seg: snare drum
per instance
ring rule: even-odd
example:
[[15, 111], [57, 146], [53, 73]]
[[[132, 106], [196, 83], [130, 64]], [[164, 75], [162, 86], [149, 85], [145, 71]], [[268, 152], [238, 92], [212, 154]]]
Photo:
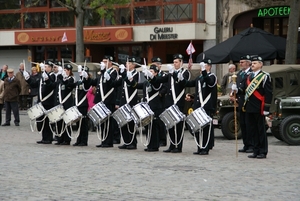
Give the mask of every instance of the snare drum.
[[132, 110], [130, 105], [128, 104], [126, 104], [122, 106], [115, 111], [112, 115], [112, 116], [116, 121], [120, 129], [122, 127], [131, 121], [132, 121], [132, 116], [131, 114]]
[[71, 125], [72, 123], [76, 123], [78, 121], [82, 118], [82, 114], [81, 114], [76, 106], [74, 106], [66, 110], [62, 117], [63, 117], [63, 119], [66, 125]]
[[108, 119], [111, 114], [111, 112], [106, 106], [103, 102], [100, 102], [98, 103], [92, 107], [90, 111], [88, 111], [87, 116], [91, 119], [95, 126], [96, 125], [101, 124], [103, 122]]
[[30, 119], [30, 120], [34, 120], [44, 115], [46, 111], [43, 106], [41, 102], [33, 106], [27, 110], [27, 113]]
[[173, 127], [181, 121], [183, 121], [185, 119], [185, 115], [180, 111], [177, 105], [172, 105], [163, 112], [161, 113], [160, 118], [164, 123], [165, 124], [167, 129], [169, 129]]
[[65, 111], [63, 107], [63, 105], [58, 105], [54, 107], [47, 111], [46, 110], [46, 114], [49, 119], [49, 123], [54, 123], [61, 120], [62, 119], [62, 115], [63, 115]]
[[189, 115], [187, 116], [186, 121], [189, 126], [190, 126], [192, 132], [194, 133], [198, 131], [202, 128], [210, 124], [212, 120], [212, 118], [206, 114], [205, 110], [201, 107], [195, 110]]
[[150, 108], [150, 107], [147, 103], [143, 102], [139, 103], [132, 108], [132, 117], [136, 125], [139, 125], [137, 126], [142, 127], [147, 125], [152, 122], [150, 121], [153, 119], [154, 113]]

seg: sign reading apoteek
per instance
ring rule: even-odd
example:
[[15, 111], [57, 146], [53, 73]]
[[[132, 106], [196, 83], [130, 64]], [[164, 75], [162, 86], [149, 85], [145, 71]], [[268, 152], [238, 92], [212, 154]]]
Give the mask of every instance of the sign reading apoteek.
[[178, 39], [178, 35], [177, 33], [173, 33], [173, 27], [155, 27], [154, 30], [154, 34], [150, 34], [150, 39], [151, 41], [156, 40], [163, 40]]
[[281, 6], [277, 7], [274, 7], [262, 8], [258, 10], [257, 17], [278, 17], [289, 16], [290, 12], [290, 7], [286, 6]]

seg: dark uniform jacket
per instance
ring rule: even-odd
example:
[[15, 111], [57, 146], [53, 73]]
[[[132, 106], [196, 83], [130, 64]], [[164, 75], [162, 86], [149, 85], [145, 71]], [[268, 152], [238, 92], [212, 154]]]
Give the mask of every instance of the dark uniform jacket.
[[[240, 88], [241, 86], [245, 81], [248, 76], [252, 71], [250, 67], [249, 70], [246, 72], [245, 72], [241, 70], [237, 73], [237, 78], [236, 82], [237, 88]], [[239, 111], [241, 111], [244, 103], [244, 93], [241, 93], [241, 91], [237, 91], [239, 92], [236, 95], [236, 99], [237, 97]]]
[[[30, 86], [30, 95], [33, 96], [38, 96], [39, 90], [39, 85], [38, 85], [34, 87]], [[38, 73], [34, 75], [30, 75], [30, 80], [31, 78], [32, 82], [37, 83], [39, 83], [41, 78], [41, 74], [39, 73]]]
[[[88, 108], [88, 101], [86, 97], [86, 95], [91, 85], [91, 82], [87, 79], [81, 79], [83, 80], [79, 80], [74, 87], [78, 89], [76, 90], [75, 91], [75, 96], [77, 96], [77, 101], [78, 101], [76, 104], [76, 97], [75, 100], [75, 104], [73, 105], [80, 107], [84, 107]], [[84, 99], [84, 101], [80, 101]], [[79, 105], [76, 105], [77, 104]]]
[[4, 95], [3, 93], [4, 101], [7, 102], [18, 102], [18, 98], [21, 91], [21, 85], [19, 80], [14, 76], [12, 80], [10, 82], [8, 76], [4, 81]]
[[132, 79], [134, 80], [130, 81], [126, 76], [126, 70], [122, 75], [123, 79], [122, 84], [123, 87], [121, 100], [120, 101], [120, 106], [122, 106], [128, 102], [130, 100], [126, 100], [125, 91], [126, 89], [128, 92], [128, 98], [130, 98], [134, 92], [135, 94], [128, 104], [131, 106], [132, 106], [136, 105], [139, 101], [138, 92], [137, 94], [138, 87], [137, 89], [137, 84], [139, 81], [139, 73], [134, 69], [132, 72], [133, 77]]
[[[73, 76], [68, 76], [68, 77], [62, 80], [61, 79], [60, 87], [61, 99], [64, 109], [66, 110], [73, 106], [74, 106], [74, 100], [72, 92], [74, 87], [76, 86], [75, 80]], [[69, 96], [67, 95], [72, 94]]]
[[[182, 71], [183, 73], [184, 80], [181, 81], [179, 81], [177, 77], [178, 73], [176, 70], [173, 74], [168, 74], [165, 76], [157, 76], [153, 78], [150, 82], [153, 84], [160, 83], [166, 83], [167, 91], [165, 98], [165, 108], [167, 108], [173, 105], [175, 100], [173, 99], [172, 92], [173, 90], [171, 85], [172, 81], [173, 78], [174, 82], [174, 90], [176, 98], [177, 98], [182, 91], [183, 90], [185, 90], [185, 85], [186, 81], [185, 80], [189, 80], [190, 76], [190, 72], [182, 68], [177, 71]], [[177, 102], [176, 104], [179, 108], [183, 109], [185, 101], [185, 94], [183, 94]]]
[[[217, 78], [214, 74], [209, 72], [208, 74], [206, 70], [201, 72], [203, 73], [195, 79], [190, 81], [186, 82], [186, 86], [189, 87], [195, 87], [195, 91], [193, 108], [194, 110], [200, 107], [203, 107], [205, 111], [210, 111], [210, 113], [214, 113], [216, 109], [217, 99]], [[204, 105], [201, 105], [200, 99], [200, 95], [202, 96], [202, 99], [205, 103], [205, 99], [209, 96], [210, 93], [211, 95], [210, 97]], [[200, 81], [201, 93], [202, 94], [199, 94], [199, 84], [199, 83]]]
[[107, 69], [108, 74], [109, 72], [110, 78], [107, 82], [104, 77], [105, 70], [101, 71], [101, 74], [95, 79], [90, 81], [92, 86], [96, 86], [96, 92], [94, 100], [95, 105], [96, 104], [99, 102], [103, 101], [103, 98], [100, 89], [101, 84], [102, 82], [103, 96], [104, 96], [112, 89], [114, 90], [105, 98], [104, 103], [106, 105], [115, 105], [116, 103], [117, 94], [116, 91], [117, 91], [115, 88], [122, 83], [118, 81], [118, 72], [114, 69], [116, 68], [109, 68], [111, 69]]
[[[262, 109], [262, 101], [257, 98], [253, 92], [250, 96], [246, 101], [245, 108], [246, 112], [253, 113], [262, 113], [262, 111], [269, 111], [270, 106], [272, 99], [272, 90], [271, 79], [269, 74], [263, 71], [260, 71], [256, 76], [261, 72], [265, 74], [266, 75], [264, 79], [259, 85], [256, 89], [257, 92], [264, 97], [264, 101], [265, 103]], [[239, 89], [239, 91], [243, 92], [245, 94], [248, 86], [247, 81], [248, 78], [250, 82], [255, 78], [252, 78], [252, 74], [254, 73], [250, 73], [248, 77], [245, 80]]]

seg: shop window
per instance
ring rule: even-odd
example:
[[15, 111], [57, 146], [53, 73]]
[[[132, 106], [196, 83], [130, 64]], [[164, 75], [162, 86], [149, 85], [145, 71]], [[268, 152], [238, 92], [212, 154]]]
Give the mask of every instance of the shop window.
[[161, 7], [159, 6], [146, 6], [142, 7], [138, 7], [134, 8], [134, 24], [138, 24], [153, 23], [160, 23], [161, 19]]
[[23, 17], [24, 21], [24, 28], [48, 28], [48, 22], [47, 13], [42, 12], [40, 13], [25, 13]]
[[129, 55], [129, 50], [130, 50], [128, 46], [119, 46], [118, 49], [118, 63], [123, 64], [125, 64], [127, 59], [130, 54]]
[[280, 22], [278, 18], [276, 19], [274, 19], [274, 33], [272, 34], [276, 35], [280, 35]]
[[21, 1], [19, 0], [1, 0], [0, 3], [0, 10], [5, 10], [16, 9], [20, 9], [21, 7]]
[[205, 21], [205, 5], [203, 4], [197, 4], [197, 20], [200, 21]]
[[24, 3], [25, 7], [43, 7], [47, 6], [47, 0], [24, 0]]
[[21, 27], [20, 23], [21, 15], [17, 13], [13, 14], [0, 14], [0, 29], [20, 29]]
[[143, 58], [143, 54], [142, 47], [141, 45], [137, 46], [132, 46], [132, 57], [133, 55], [136, 59], [137, 63], [142, 64], [144, 64]]
[[283, 18], [282, 21], [282, 35], [285, 36], [287, 35], [288, 25], [288, 18]]
[[131, 23], [130, 12], [130, 8], [116, 8], [115, 10], [115, 14], [114, 18], [116, 26], [117, 25], [130, 25]]
[[47, 47], [46, 49], [47, 53], [46, 56], [47, 54], [46, 60], [55, 61], [56, 61], [56, 60], [58, 56], [58, 52], [56, 47]]
[[66, 47], [61, 47], [61, 58], [65, 60], [64, 61], [66, 64], [68, 61], [72, 61], [72, 46], [64, 46]]
[[74, 16], [72, 12], [50, 12], [50, 28], [57, 27], [73, 27], [75, 26], [74, 21]]
[[191, 21], [192, 19], [192, 4], [173, 4], [171, 5], [165, 5], [164, 8], [164, 20], [165, 22], [180, 21]]

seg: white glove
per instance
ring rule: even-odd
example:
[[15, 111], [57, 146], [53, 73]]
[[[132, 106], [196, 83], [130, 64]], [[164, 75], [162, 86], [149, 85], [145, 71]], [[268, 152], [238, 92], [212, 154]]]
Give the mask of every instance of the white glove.
[[140, 66], [142, 67], [142, 72], [145, 73], [147, 69], [147, 66], [145, 65]]
[[108, 72], [106, 72], [104, 73], [104, 77], [108, 82], [110, 80], [110, 76]]
[[82, 66], [80, 65], [77, 66], [78, 70], [79, 75], [82, 71]]
[[30, 76], [29, 73], [27, 71], [23, 71], [23, 75], [26, 81], [27, 80], [31, 77]]
[[145, 73], [145, 75], [151, 79], [155, 76], [148, 70], [147, 70], [143, 73]]
[[169, 71], [170, 75], [171, 74], [174, 72], [174, 68], [173, 65], [169, 64], [168, 63], [167, 67]]
[[129, 80], [133, 78], [133, 77], [132, 73], [128, 71], [127, 74], [128, 81]]
[[40, 63], [39, 65], [41, 69], [41, 72], [44, 72], [45, 71], [45, 67], [44, 63]]
[[232, 84], [232, 88], [231, 86], [232, 92], [233, 90], [236, 94], [238, 91], [238, 89], [236, 84]]
[[44, 71], [42, 74], [43, 79], [46, 80], [48, 79], [48, 76], [46, 72]]
[[206, 64], [203, 62], [201, 62], [200, 65], [202, 71], [206, 70], [205, 67]]
[[177, 75], [178, 80], [182, 81], [183, 79], [184, 81], [183, 73], [181, 72], [180, 71]]
[[263, 115], [265, 116], [269, 115], [269, 112], [267, 111], [263, 111]]
[[63, 78], [64, 78], [68, 77], [65, 71], [63, 71], [62, 74]]
[[100, 65], [100, 69], [103, 70], [104, 70], [106, 66], [104, 62], [101, 62]]
[[88, 77], [88, 76], [87, 72], [83, 70], [80, 75], [84, 78], [87, 79]]
[[123, 73], [125, 69], [125, 67], [122, 63], [120, 66], [119, 64], [120, 72], [121, 73]]
[[63, 70], [64, 69], [60, 66], [58, 66], [58, 74], [62, 74]]

